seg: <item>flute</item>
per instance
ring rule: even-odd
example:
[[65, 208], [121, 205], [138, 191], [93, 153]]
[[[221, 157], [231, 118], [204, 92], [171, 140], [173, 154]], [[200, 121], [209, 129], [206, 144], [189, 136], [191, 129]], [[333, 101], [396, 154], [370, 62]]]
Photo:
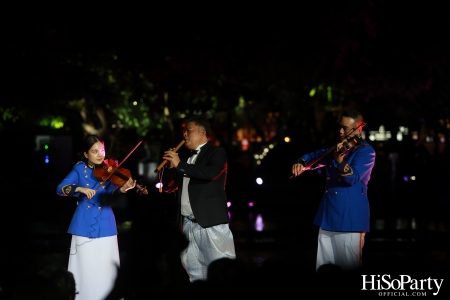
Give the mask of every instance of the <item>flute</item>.
[[[169, 161], [165, 160], [155, 169], [154, 173], [158, 173], [163, 166]], [[176, 152], [185, 142], [185, 140], [183, 140], [172, 150]]]

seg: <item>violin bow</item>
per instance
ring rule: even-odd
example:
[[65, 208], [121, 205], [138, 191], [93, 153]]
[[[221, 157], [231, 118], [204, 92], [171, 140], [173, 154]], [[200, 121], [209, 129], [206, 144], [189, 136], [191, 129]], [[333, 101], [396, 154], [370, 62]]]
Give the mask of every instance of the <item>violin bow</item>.
[[[305, 171], [310, 170], [311, 167], [327, 155], [333, 150], [335, 149], [336, 145], [332, 147], [331, 147], [320, 156], [314, 160], [304, 166], [302, 173]], [[363, 123], [358, 126], [354, 128], [348, 133], [344, 136], [344, 139], [347, 140], [350, 135], [355, 131], [360, 128], [363, 128], [368, 123]], [[297, 176], [292, 175], [288, 178], [291, 179]]]
[[[143, 141], [142, 139], [141, 141], [137, 143], [137, 144], [126, 156], [117, 166], [116, 169], [118, 169], [126, 160], [138, 147]], [[105, 182], [110, 179], [110, 178], [113, 174], [115, 172], [110, 172], [109, 174], [104, 181]], [[97, 190], [99, 189], [101, 185], [97, 188]]]
[[359, 125], [351, 130], [349, 133], [345, 134], [344, 139], [347, 140], [350, 135], [355, 131], [358, 129], [363, 128], [366, 124], [367, 126], [367, 123], [363, 123]]

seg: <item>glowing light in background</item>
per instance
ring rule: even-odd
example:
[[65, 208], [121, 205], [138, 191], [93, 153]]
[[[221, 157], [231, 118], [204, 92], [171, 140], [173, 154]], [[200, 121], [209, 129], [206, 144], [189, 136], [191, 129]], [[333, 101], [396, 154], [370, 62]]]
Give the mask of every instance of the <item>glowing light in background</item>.
[[409, 180], [408, 176], [404, 176], [403, 179], [405, 182], [409, 182]]
[[262, 185], [263, 181], [259, 176], [256, 180], [256, 182], [258, 185]]
[[398, 218], [396, 221], [396, 225], [395, 225], [397, 230], [403, 230], [407, 228], [407, 226], [409, 223], [406, 219], [402, 218]]
[[163, 185], [161, 182], [157, 182], [159, 183], [156, 183], [155, 187], [158, 189], [161, 187], [162, 189]]
[[386, 141], [390, 139], [391, 139], [391, 133], [390, 131], [386, 131], [384, 125], [380, 125], [379, 130], [380, 131], [369, 131], [369, 139], [373, 141]]
[[253, 207], [254, 206], [254, 202], [249, 202], [248, 205], [249, 207]]
[[157, 163], [155, 162], [146, 162], [146, 161], [150, 156], [149, 154], [147, 158], [141, 159], [141, 160], [138, 164], [138, 174], [143, 177], [148, 181], [153, 182], [158, 180], [158, 174], [154, 173], [154, 171], [157, 167]]
[[398, 131], [396, 137], [398, 141], [402, 141], [403, 139], [403, 135], [408, 135], [409, 130], [408, 128], [404, 126], [400, 126]]
[[286, 143], [290, 142], [291, 141], [290, 137], [285, 137], [284, 140]]
[[47, 154], [45, 157], [45, 163], [48, 164], [49, 162], [49, 157]]
[[263, 231], [264, 227], [264, 222], [261, 214], [258, 214], [256, 218], [255, 225], [255, 230], [258, 231]]
[[229, 207], [233, 204], [231, 202], [227, 202], [227, 207]]
[[62, 119], [58, 117], [56, 118], [54, 118], [51, 122], [51, 127], [57, 129], [63, 128], [64, 127], [64, 123]]
[[112, 128], [124, 128], [124, 126], [120, 120], [117, 120], [117, 123], [111, 125]]
[[416, 176], [412, 176], [409, 178], [413, 181], [417, 180], [416, 179]]
[[365, 131], [361, 131], [361, 137], [364, 139], [366, 139], [366, 132]]
[[248, 139], [244, 138], [241, 141], [241, 147], [243, 151], [247, 151], [249, 147], [249, 143]]
[[260, 152], [261, 153], [255, 153], [254, 156], [255, 161], [256, 159], [256, 164], [259, 165], [263, 162], [262, 161], [267, 154], [268, 156], [268, 154], [270, 150], [275, 148], [276, 144], [277, 143], [272, 143], [267, 146], [262, 146]]
[[376, 219], [374, 222], [374, 228], [379, 229], [377, 230], [382, 230], [386, 228], [386, 223], [385, 225], [386, 221], [383, 219]]
[[63, 127], [64, 127], [64, 122], [62, 118], [60, 117], [46, 117], [48, 118], [44, 118], [39, 121], [39, 125], [43, 127], [50, 127], [55, 129], [59, 129]]
[[121, 223], [118, 223], [118, 228], [121, 232], [128, 231], [131, 229], [132, 225], [132, 221], [125, 221]]
[[113, 75], [109, 74], [108, 75], [108, 81], [111, 83], [115, 83], [116, 81], [116, 80]]

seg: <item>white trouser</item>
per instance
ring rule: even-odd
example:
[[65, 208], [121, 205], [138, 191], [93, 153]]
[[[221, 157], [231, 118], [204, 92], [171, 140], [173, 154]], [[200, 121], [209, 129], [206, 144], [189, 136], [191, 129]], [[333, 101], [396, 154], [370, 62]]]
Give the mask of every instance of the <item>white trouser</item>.
[[198, 280], [207, 280], [207, 269], [210, 263], [217, 259], [226, 257], [232, 259], [236, 258], [233, 236], [228, 224], [222, 224], [206, 228], [202, 228], [198, 223], [195, 223], [184, 216], [183, 225], [183, 232], [189, 241], [187, 248], [182, 251], [180, 256], [182, 265], [188, 274], [191, 282]]
[[325, 264], [333, 264], [341, 267], [343, 271], [348, 271], [355, 270], [361, 267], [362, 263], [362, 250], [364, 243], [365, 232], [346, 232], [324, 231], [320, 227], [318, 237], [318, 244], [316, 266], [316, 272], [319, 267]]

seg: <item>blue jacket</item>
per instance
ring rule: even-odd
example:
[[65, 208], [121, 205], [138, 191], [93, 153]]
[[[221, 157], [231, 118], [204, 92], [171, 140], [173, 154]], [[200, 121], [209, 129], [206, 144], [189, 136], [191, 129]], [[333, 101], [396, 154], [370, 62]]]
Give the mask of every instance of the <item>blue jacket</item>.
[[95, 195], [92, 199], [88, 199], [85, 194], [74, 192], [77, 187], [84, 187], [93, 189], [97, 189], [100, 183], [94, 176], [93, 167], [89, 166], [80, 160], [73, 168], [71, 172], [65, 177], [57, 187], [56, 193], [61, 196], [70, 196], [78, 198], [77, 207], [67, 232], [76, 235], [91, 238], [96, 238], [117, 235], [117, 228], [114, 214], [110, 206], [102, 206], [100, 201], [101, 195], [111, 195], [116, 191], [117, 187], [108, 181], [101, 186], [97, 191]]
[[[338, 165], [335, 160], [332, 152], [326, 155], [319, 161], [312, 165], [310, 169], [315, 169], [326, 166], [326, 181], [325, 190], [322, 196], [320, 204], [313, 223], [324, 230], [332, 231], [351, 232], [370, 232], [370, 209], [367, 194], [368, 184], [375, 161], [375, 151], [372, 146], [362, 139], [360, 140], [344, 157], [342, 163]], [[329, 149], [325, 148], [303, 155], [298, 162], [313, 162]]]

